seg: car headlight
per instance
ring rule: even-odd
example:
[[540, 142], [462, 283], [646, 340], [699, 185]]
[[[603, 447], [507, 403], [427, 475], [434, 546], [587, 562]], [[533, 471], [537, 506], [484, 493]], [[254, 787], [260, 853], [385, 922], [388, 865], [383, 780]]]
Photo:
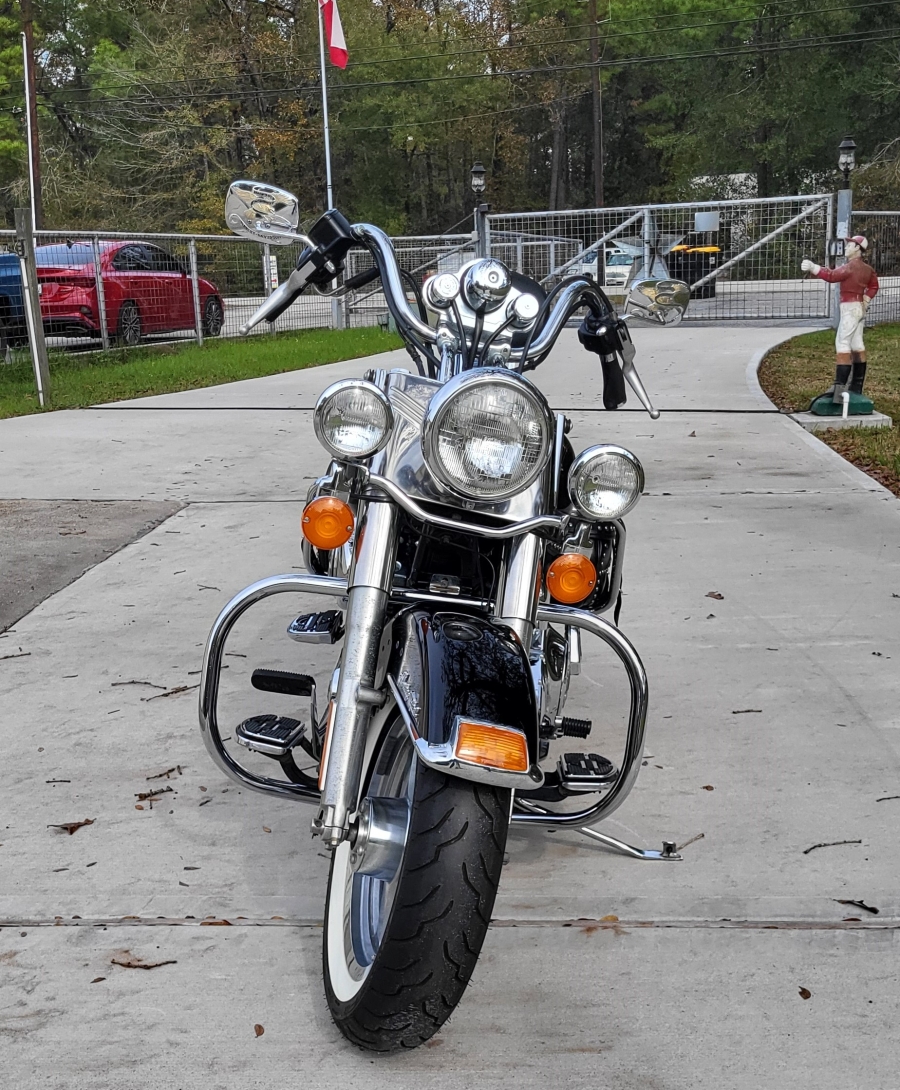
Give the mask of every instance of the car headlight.
[[509, 497], [526, 489], [538, 476], [547, 464], [552, 444], [553, 420], [543, 396], [526, 380], [503, 371], [481, 369], [452, 378], [431, 400], [424, 425], [423, 448], [427, 464], [434, 475], [451, 490], [466, 497], [489, 500]]
[[393, 412], [387, 396], [374, 384], [363, 380], [342, 380], [328, 387], [318, 399], [314, 417], [315, 432], [323, 446], [335, 457], [341, 459], [364, 459], [376, 453], [386, 444], [393, 425]]
[[568, 483], [570, 497], [580, 512], [587, 518], [593, 520], [607, 520], [620, 518], [635, 505], [643, 490], [644, 474], [640, 461], [630, 452], [613, 444], [588, 448], [577, 457], [569, 470]]

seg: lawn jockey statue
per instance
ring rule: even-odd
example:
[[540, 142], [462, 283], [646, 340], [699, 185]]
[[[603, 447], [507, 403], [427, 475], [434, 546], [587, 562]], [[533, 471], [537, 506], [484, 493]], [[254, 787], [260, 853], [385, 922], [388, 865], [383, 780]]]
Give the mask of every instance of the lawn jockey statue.
[[879, 288], [878, 278], [873, 268], [864, 261], [863, 255], [869, 246], [865, 236], [858, 235], [845, 240], [846, 263], [833, 269], [822, 267], [805, 258], [801, 263], [801, 270], [830, 283], [840, 283], [840, 319], [835, 341], [836, 357], [835, 379], [831, 388], [811, 402], [810, 411], [821, 415], [840, 415], [842, 408], [842, 394], [849, 389], [850, 398], [849, 415], [863, 415], [873, 412], [871, 400], [861, 397], [867, 366], [863, 336], [866, 312]]

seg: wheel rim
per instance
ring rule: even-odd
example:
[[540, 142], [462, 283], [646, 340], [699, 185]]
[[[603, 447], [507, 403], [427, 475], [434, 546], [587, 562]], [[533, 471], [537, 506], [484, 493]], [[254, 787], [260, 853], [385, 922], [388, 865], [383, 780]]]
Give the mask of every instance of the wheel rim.
[[[335, 851], [329, 899], [327, 944], [330, 984], [337, 998], [345, 1002], [354, 997], [363, 985], [382, 943], [399, 884], [408, 829], [410, 808], [415, 778], [414, 750], [405, 726], [399, 718], [380, 746], [366, 798], [376, 800], [382, 833], [388, 830], [396, 846], [396, 851], [374, 856], [367, 851], [360, 862], [355, 860], [349, 842], [342, 843]], [[367, 866], [376, 869], [376, 874], [365, 873]]]
[[140, 317], [136, 307], [128, 303], [122, 310], [120, 317], [120, 323], [122, 340], [127, 344], [132, 345], [139, 342], [141, 335], [141, 328]]
[[223, 313], [220, 305], [217, 300], [211, 299], [207, 304], [207, 331], [209, 335], [216, 336], [220, 333], [223, 322]]

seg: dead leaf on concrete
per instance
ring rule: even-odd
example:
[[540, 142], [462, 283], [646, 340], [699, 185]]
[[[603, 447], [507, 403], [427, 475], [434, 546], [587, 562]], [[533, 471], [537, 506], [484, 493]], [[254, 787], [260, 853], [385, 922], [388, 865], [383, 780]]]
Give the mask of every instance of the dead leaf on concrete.
[[94, 819], [84, 819], [81, 821], [56, 824], [48, 824], [47, 828], [55, 828], [66, 832], [71, 836], [77, 829], [94, 824]]
[[265, 833], [271, 833], [271, 828], [264, 826], [263, 827], [262, 826], [263, 830]]
[[119, 952], [111, 958], [111, 964], [130, 969], [139, 969], [148, 970], [170, 964], [177, 964], [177, 959], [168, 959], [156, 961], [148, 961], [126, 949]]
[[703, 785], [702, 789], [706, 791], [711, 791], [715, 790], [713, 785], [706, 784], [708, 785]]
[[93, 984], [104, 981], [108, 978], [101, 976], [97, 977], [96, 977], [89, 983]]
[[812, 994], [810, 990], [805, 987], [799, 987], [799, 994], [802, 999], [807, 1000], [811, 997]]
[[262, 1025], [258, 1023], [254, 1025], [254, 1033], [257, 1038], [262, 1036], [265, 1031]]
[[689, 435], [688, 437], [696, 437], [696, 431], [692, 431]]
[[846, 899], [835, 899], [836, 903], [844, 905], [849, 905], [857, 907], [875, 915], [879, 914], [879, 910], [876, 906], [871, 906], [860, 900]]
[[717, 600], [724, 600], [724, 595], [717, 591], [710, 591], [704, 596]]

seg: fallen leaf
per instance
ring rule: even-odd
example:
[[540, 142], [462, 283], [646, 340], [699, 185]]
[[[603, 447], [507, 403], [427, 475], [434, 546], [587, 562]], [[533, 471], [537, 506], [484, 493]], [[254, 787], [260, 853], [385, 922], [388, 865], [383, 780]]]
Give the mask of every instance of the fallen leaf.
[[689, 435], [688, 437], [696, 437], [696, 431], [692, 431]]
[[704, 596], [717, 600], [724, 600], [724, 595], [717, 591], [710, 591]]
[[871, 906], [860, 900], [844, 899], [835, 899], [837, 903], [844, 905], [851, 905], [862, 909], [875, 915], [879, 914], [879, 910], [877, 907]]
[[146, 808], [141, 804], [135, 804], [135, 809], [139, 811], [142, 811]]
[[715, 618], [715, 614], [711, 613], [707, 615], [707, 619], [713, 619]]
[[702, 789], [706, 791], [711, 791], [715, 790], [713, 785], [706, 784], [708, 785], [703, 785]]
[[138, 955], [133, 954], [130, 950], [122, 950], [118, 955], [111, 958], [111, 964], [130, 969], [139, 969], [148, 970], [162, 966], [177, 963], [176, 959], [168, 959], [157, 961], [146, 961]]
[[56, 824], [49, 824], [47, 828], [54, 828], [62, 830], [72, 836], [76, 830], [82, 827], [92, 825], [95, 819], [84, 819], [81, 821]]
[[97, 977], [96, 977], [89, 983], [93, 984], [104, 981], [108, 978], [101, 976]]
[[229, 920], [223, 919], [211, 919], [201, 921], [201, 926], [232, 926]]
[[810, 990], [804, 987], [799, 987], [799, 994], [802, 999], [806, 1000], [810, 998], [812, 994]]
[[601, 918], [601, 922], [619, 922], [619, 917], [615, 915], [611, 914], [610, 915], [606, 915]]
[[265, 1031], [262, 1025], [258, 1023], [254, 1025], [254, 1033], [257, 1038], [262, 1036]]
[[271, 833], [271, 828], [264, 826], [263, 827], [262, 826], [263, 830], [265, 833]]

